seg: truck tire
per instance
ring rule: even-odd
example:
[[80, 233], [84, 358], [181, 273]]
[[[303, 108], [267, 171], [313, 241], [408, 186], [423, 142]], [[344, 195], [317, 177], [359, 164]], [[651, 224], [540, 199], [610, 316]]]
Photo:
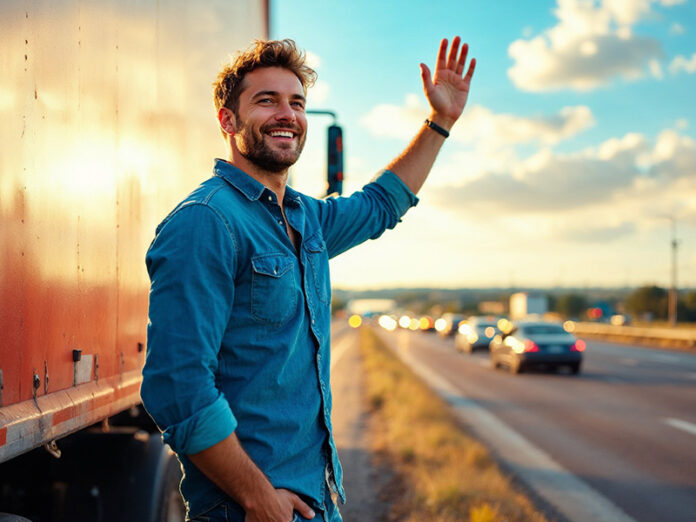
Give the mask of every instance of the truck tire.
[[0, 503], [5, 511], [21, 514], [24, 518], [13, 515], [0, 515], [0, 522], [27, 520], [34, 522], [184, 522], [185, 516], [184, 505], [178, 490], [182, 470], [176, 457], [162, 441], [159, 433], [154, 434], [131, 427], [118, 426], [106, 433], [96, 428], [81, 431], [57, 441], [63, 455], [57, 460], [41, 447], [2, 464], [0, 468]]
[[133, 511], [128, 520], [141, 520], [145, 522], [185, 522], [185, 507], [179, 491], [179, 485], [182, 475], [181, 468], [178, 460], [169, 447], [162, 442], [161, 437], [158, 433], [149, 435], [144, 444], [142, 459], [132, 475], [131, 485], [133, 486], [130, 490], [131, 494]]

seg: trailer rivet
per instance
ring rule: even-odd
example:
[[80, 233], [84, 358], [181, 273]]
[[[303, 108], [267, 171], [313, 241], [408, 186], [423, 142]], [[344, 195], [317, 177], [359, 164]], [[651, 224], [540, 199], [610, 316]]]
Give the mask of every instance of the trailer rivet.
[[40, 378], [38, 374], [34, 374], [33, 377], [33, 386], [36, 391], [40, 386]]

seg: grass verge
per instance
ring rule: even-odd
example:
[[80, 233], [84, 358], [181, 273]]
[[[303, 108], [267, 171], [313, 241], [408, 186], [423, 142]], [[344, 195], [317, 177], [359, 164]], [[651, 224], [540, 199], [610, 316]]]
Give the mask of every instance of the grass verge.
[[382, 463], [394, 471], [395, 478], [387, 487], [386, 493], [392, 506], [388, 519], [394, 521], [455, 521], [486, 522], [509, 521], [546, 521], [544, 515], [536, 510], [531, 501], [513, 486], [511, 479], [504, 474], [493, 460], [485, 447], [465, 433], [447, 404], [431, 390], [389, 350], [368, 326], [360, 329], [361, 351], [365, 370], [366, 400], [373, 417], [371, 438], [373, 450]]

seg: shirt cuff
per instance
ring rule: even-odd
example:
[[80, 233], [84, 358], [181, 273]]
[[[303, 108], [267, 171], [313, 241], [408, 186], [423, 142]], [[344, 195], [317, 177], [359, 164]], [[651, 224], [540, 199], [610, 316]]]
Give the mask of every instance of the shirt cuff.
[[373, 181], [382, 187], [390, 197], [391, 203], [398, 217], [402, 217], [408, 209], [418, 204], [419, 199], [396, 174], [388, 170], [385, 170]]
[[194, 454], [209, 448], [225, 439], [234, 432], [238, 423], [230, 409], [229, 404], [223, 395], [220, 395], [216, 401], [196, 413], [196, 415], [177, 424], [167, 427], [163, 433], [163, 441], [168, 444], [175, 452], [187, 455]]

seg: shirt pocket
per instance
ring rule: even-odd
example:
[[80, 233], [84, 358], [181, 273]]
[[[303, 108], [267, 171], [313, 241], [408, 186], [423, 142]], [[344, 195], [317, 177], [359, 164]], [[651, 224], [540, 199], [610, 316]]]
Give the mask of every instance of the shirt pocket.
[[251, 309], [251, 315], [257, 322], [279, 326], [286, 322], [295, 312], [297, 304], [297, 292], [295, 280], [295, 263], [292, 256], [279, 253], [269, 253], [255, 256], [251, 258], [252, 270]]
[[311, 273], [317, 296], [320, 301], [324, 304], [329, 304], [331, 297], [330, 277], [328, 263], [328, 255], [325, 243], [321, 236], [315, 235], [304, 242], [304, 247], [311, 269]]

